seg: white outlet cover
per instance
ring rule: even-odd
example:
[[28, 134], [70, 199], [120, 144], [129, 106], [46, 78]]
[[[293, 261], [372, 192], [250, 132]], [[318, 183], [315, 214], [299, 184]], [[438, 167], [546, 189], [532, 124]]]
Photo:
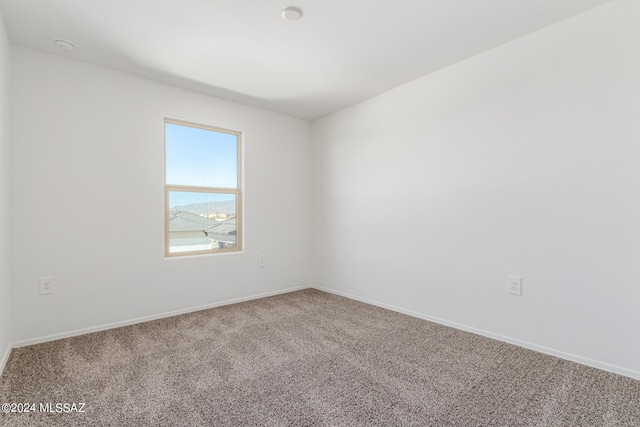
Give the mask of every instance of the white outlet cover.
[[508, 276], [507, 279], [507, 292], [514, 295], [517, 295], [521, 296], [522, 294], [522, 278], [518, 276]]
[[48, 277], [41, 277], [39, 281], [39, 287], [40, 293], [41, 295], [50, 294], [54, 293], [54, 278], [50, 276], [46, 276]]

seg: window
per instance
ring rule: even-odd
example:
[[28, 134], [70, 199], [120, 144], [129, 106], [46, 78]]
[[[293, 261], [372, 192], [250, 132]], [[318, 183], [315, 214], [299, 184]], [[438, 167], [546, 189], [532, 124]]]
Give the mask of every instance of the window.
[[176, 256], [241, 251], [242, 242], [241, 175], [241, 132], [234, 131], [170, 119], [165, 120], [165, 256]]

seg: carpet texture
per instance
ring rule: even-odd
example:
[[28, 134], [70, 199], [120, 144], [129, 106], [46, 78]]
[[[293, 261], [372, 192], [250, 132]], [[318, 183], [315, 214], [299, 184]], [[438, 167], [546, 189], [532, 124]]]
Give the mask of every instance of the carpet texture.
[[0, 425], [15, 426], [333, 426], [640, 426], [640, 381], [623, 377], [468, 333], [315, 290], [306, 290], [13, 350], [0, 382], [0, 402], [51, 403], [54, 412], [56, 403], [85, 403], [84, 413], [47, 412], [0, 414]]

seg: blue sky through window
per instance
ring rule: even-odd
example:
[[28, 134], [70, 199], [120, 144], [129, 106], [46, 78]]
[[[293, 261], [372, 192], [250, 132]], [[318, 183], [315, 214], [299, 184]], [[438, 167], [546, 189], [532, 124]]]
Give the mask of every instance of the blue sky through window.
[[[236, 135], [170, 123], [165, 123], [166, 139], [166, 183], [170, 185], [180, 185], [210, 187], [237, 188], [238, 140]], [[233, 200], [235, 196], [226, 194], [213, 194], [186, 192], [171, 192], [170, 199], [170, 206], [216, 201]]]

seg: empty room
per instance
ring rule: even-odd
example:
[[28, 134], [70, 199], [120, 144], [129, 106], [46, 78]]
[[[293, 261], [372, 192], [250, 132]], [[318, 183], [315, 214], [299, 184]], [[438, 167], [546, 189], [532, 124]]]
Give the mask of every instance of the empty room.
[[636, 0], [347, 0], [181, 0], [91, 1], [81, 0], [0, 0], [0, 426], [640, 426], [640, 3]]

